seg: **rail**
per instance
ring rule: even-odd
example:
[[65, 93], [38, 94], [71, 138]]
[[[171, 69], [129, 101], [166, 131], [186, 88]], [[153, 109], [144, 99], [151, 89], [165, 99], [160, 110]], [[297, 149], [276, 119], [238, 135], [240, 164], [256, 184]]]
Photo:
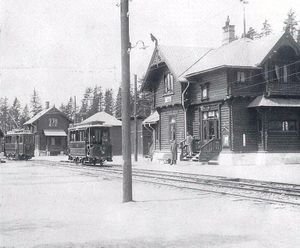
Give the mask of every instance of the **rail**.
[[207, 161], [211, 160], [211, 159], [219, 154], [222, 148], [221, 144], [221, 140], [216, 138], [213, 138], [208, 141], [208, 142], [201, 146], [199, 154], [199, 161]]

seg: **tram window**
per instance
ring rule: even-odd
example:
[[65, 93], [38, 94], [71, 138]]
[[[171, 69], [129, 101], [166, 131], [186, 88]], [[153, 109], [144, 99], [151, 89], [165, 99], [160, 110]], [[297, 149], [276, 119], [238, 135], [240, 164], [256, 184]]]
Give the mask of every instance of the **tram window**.
[[95, 131], [94, 135], [95, 139], [93, 141], [96, 143], [100, 143], [101, 141], [101, 130], [99, 129], [95, 129]]
[[82, 131], [79, 131], [79, 141], [84, 141], [84, 131], [80, 130]]
[[23, 136], [19, 136], [19, 143], [23, 143]]
[[76, 131], [75, 134], [75, 141], [80, 141], [80, 136], [79, 131]]
[[12, 143], [12, 137], [10, 136], [6, 136], [6, 143]]
[[70, 137], [69, 137], [71, 142], [75, 141], [74, 140], [74, 132], [70, 132]]
[[108, 142], [108, 132], [107, 131], [103, 131], [102, 136], [102, 141], [105, 142], [103, 143]]

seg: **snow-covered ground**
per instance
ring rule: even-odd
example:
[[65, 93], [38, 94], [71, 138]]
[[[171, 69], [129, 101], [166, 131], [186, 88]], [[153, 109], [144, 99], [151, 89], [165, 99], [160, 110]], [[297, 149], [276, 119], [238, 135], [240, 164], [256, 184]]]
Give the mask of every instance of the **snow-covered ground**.
[[[136, 163], [132, 158], [133, 167], [157, 170], [162, 170], [183, 172], [201, 174], [214, 175], [230, 177], [235, 178], [235, 177], [240, 178], [253, 179], [269, 181], [288, 183], [300, 184], [300, 164], [280, 164], [272, 163], [263, 165], [238, 163], [234, 164], [202, 164], [198, 162], [193, 162], [179, 161], [177, 165], [172, 165], [152, 162], [144, 158], [140, 157]], [[114, 163], [122, 164], [122, 157], [118, 156], [119, 157], [114, 157]]]
[[[235, 164], [202, 164], [198, 162], [182, 161], [178, 161], [177, 165], [172, 165], [156, 162], [152, 162], [148, 159], [142, 158], [144, 157], [139, 157], [136, 163], [132, 157], [132, 164], [134, 168], [141, 168], [157, 170], [176, 171], [181, 172], [201, 174], [225, 176], [227, 177], [240, 178], [253, 179], [269, 181], [288, 183], [300, 184], [300, 163], [282, 164], [275, 163], [265, 164], [261, 164], [259, 165], [254, 163], [252, 164], [249, 162], [245, 163], [241, 162], [241, 163], [236, 162]], [[67, 156], [46, 156], [44, 157], [38, 157], [32, 159], [34, 160], [64, 161], [67, 161]], [[121, 156], [113, 156], [113, 162], [109, 162], [108, 164], [117, 164], [121, 165], [123, 161]]]
[[300, 208], [275, 204], [262, 203], [230, 197], [223, 195], [215, 195], [138, 182], [133, 184], [135, 202], [122, 203], [122, 180], [101, 174], [85, 174], [79, 171], [51, 166], [34, 165], [31, 161], [25, 162], [9, 161], [0, 165], [0, 247], [174, 247], [247, 247], [251, 248], [260, 247], [300, 247]]

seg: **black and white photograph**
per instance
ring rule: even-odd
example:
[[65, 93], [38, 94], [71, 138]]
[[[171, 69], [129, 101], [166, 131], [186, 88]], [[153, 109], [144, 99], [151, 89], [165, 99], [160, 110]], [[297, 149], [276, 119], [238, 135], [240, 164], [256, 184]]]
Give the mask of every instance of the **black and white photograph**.
[[260, 248], [300, 248], [300, 0], [25, 0], [0, 0], [0, 248]]

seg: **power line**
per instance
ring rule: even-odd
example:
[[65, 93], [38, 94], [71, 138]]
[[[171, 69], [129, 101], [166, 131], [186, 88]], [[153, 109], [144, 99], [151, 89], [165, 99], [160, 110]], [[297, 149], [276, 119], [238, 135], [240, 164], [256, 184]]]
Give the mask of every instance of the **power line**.
[[[241, 87], [238, 88], [238, 90], [244, 89], [259, 85], [269, 82], [271, 81], [268, 80], [264, 80], [266, 81], [263, 81], [259, 83], [249, 85]], [[288, 88], [293, 86], [295, 86], [288, 83], [283, 83], [281, 84], [285, 84], [286, 88]], [[293, 73], [286, 76], [289, 77], [290, 77], [297, 74], [300, 74], [300, 72], [295, 72], [297, 73]], [[280, 79], [285, 78], [283, 76], [276, 79]]]
[[[250, 77], [245, 77], [245, 81], [247, 81], [249, 79], [262, 75], [266, 73], [273, 72], [277, 70], [285, 67], [286, 66], [290, 66], [292, 65], [300, 62], [300, 60], [298, 60], [292, 63], [287, 64], [282, 66], [277, 67], [277, 69], [275, 68], [271, 70], [267, 70], [257, 74], [249, 76]], [[241, 81], [237, 80], [229, 83], [232, 83], [230, 84], [238, 83]]]

